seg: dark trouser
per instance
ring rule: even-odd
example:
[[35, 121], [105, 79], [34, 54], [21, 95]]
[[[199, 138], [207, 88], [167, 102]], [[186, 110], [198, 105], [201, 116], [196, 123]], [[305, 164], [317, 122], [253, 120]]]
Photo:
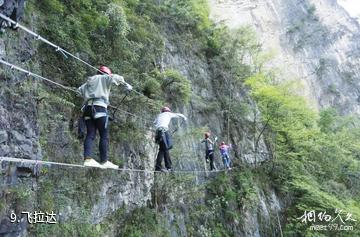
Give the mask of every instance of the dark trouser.
[[[156, 161], [155, 171], [161, 171], [162, 167], [162, 163], [163, 157], [165, 162], [165, 166], [167, 169], [171, 169], [172, 164], [169, 152], [169, 150], [166, 144], [167, 141], [163, 139], [160, 139], [159, 144], [159, 149]], [[170, 134], [167, 133], [169, 132], [165, 132], [167, 138], [169, 138]]]
[[99, 144], [100, 158], [101, 162], [106, 162], [108, 158], [107, 156], [108, 144], [108, 131], [107, 120], [107, 116], [106, 116], [95, 119], [94, 118], [86, 119], [85, 121], [87, 132], [86, 137], [84, 143], [84, 158], [91, 157], [92, 155], [92, 145], [96, 135], [96, 130], [100, 131], [99, 132], [100, 138]]
[[210, 170], [214, 170], [215, 169], [214, 162], [214, 150], [208, 150], [206, 153], [206, 159], [209, 159], [210, 163]]

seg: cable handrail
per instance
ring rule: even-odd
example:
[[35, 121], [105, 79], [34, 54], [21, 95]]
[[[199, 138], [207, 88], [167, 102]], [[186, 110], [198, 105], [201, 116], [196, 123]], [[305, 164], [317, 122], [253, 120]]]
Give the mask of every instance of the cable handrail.
[[[78, 96], [79, 96], [78, 92], [76, 89], [66, 86], [63, 85], [47, 78], [32, 72], [15, 65], [1, 59], [0, 58], [0, 63], [10, 67], [11, 70], [15, 69], [24, 73], [29, 76], [35, 77], [48, 82], [57, 86], [61, 87], [62, 89], [70, 91], [74, 93]], [[107, 106], [110, 108], [115, 109], [125, 113], [134, 117], [143, 119], [142, 117], [137, 115], [121, 109], [117, 107], [110, 105]]]
[[[36, 40], [39, 40], [49, 45], [54, 48], [55, 48], [55, 50], [60, 52], [64, 55], [68, 55], [84, 64], [102, 74], [104, 74], [104, 72], [103, 72], [89, 63], [77, 56], [70, 52], [55, 44], [38, 34], [34, 32], [28, 28], [22, 25], [8, 17], [1, 13], [0, 14], [0, 18], [1, 18], [15, 25], [16, 28], [19, 28], [23, 30], [29, 34], [35, 37]], [[133, 89], [132, 90], [132, 91], [140, 96], [142, 96], [148, 100], [150, 100], [155, 103], [160, 104], [140, 92]], [[126, 86], [127, 84], [128, 83], [122, 82], [120, 82], [121, 84]]]
[[77, 91], [75, 89], [68, 87], [56, 82], [44, 77], [37, 74], [31, 72], [20, 67], [10, 63], [1, 59], [0, 58], [0, 63], [1, 63], [9, 67], [10, 67], [11, 70], [15, 69], [24, 73], [28, 76], [32, 76], [48, 82], [58, 86], [66, 90], [68, 90], [77, 93]]

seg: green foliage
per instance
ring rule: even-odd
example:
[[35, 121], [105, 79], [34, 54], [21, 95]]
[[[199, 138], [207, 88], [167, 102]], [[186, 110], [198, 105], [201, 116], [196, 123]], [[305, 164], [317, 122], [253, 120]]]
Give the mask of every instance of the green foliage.
[[199, 31], [201, 31], [206, 30], [210, 28], [212, 23], [210, 22], [209, 18], [210, 8], [207, 1], [205, 0], [193, 0], [189, 2], [192, 4], [192, 10], [194, 15], [196, 15], [196, 17], [192, 17], [192, 19], [196, 19], [198, 20], [197, 24], [196, 24]]
[[5, 192], [7, 195], [6, 200], [7, 198], [7, 202], [10, 201], [14, 204], [17, 212], [21, 212], [27, 208], [29, 204], [29, 203], [33, 197], [34, 194], [31, 189], [24, 184], [20, 185], [16, 186], [18, 187], [12, 187], [6, 190]]
[[41, 3], [40, 5], [43, 11], [51, 13], [63, 13], [64, 11], [64, 5], [60, 2], [56, 0], [44, 0], [46, 1], [41, 1]]
[[211, 58], [211, 62], [215, 74], [214, 78], [220, 81], [225, 80], [225, 83], [229, 84], [229, 81], [242, 81], [251, 75], [253, 65], [250, 64], [250, 60], [255, 57], [260, 53], [261, 48], [256, 39], [255, 33], [250, 27], [242, 27], [233, 32], [227, 30], [226, 28], [220, 27], [214, 29], [209, 38], [208, 45], [208, 53]]
[[[352, 190], [357, 190], [360, 182], [350, 182], [346, 181], [355, 174], [351, 170], [358, 166], [358, 143], [354, 136], [359, 132], [358, 119], [340, 117], [333, 109], [321, 110], [319, 118], [314, 111], [309, 109], [304, 99], [296, 95], [294, 83], [278, 83], [271, 78], [263, 74], [258, 74], [249, 78], [246, 83], [251, 89], [251, 94], [257, 103], [258, 108], [260, 109], [262, 122], [271, 126], [265, 135], [276, 149], [270, 175], [273, 183], [284, 195], [293, 197], [292, 204], [287, 210], [287, 216], [291, 216], [286, 222], [284, 233], [290, 236], [300, 235], [313, 236], [307, 225], [299, 222], [298, 218], [306, 211], [316, 210], [334, 214], [335, 209], [346, 210], [358, 218], [358, 212], [347, 208], [347, 203], [353, 203], [357, 199]], [[322, 232], [327, 237], [332, 232]], [[356, 232], [352, 232], [349, 236], [357, 236]]]
[[[317, 129], [315, 125], [316, 114], [307, 107], [305, 100], [301, 97], [294, 94], [295, 89], [294, 84], [290, 82], [283, 84], [279, 84], [275, 82], [270, 78], [262, 74], [257, 74], [247, 80], [246, 84], [252, 88], [252, 95], [256, 101], [261, 112], [262, 122], [269, 125], [272, 131], [276, 134], [279, 147], [278, 152], [284, 154], [291, 152], [292, 156], [302, 155], [300, 153], [306, 152], [306, 146], [309, 147], [317, 135], [318, 133]], [[301, 148], [297, 149], [297, 145], [301, 145]]]
[[175, 1], [167, 0], [164, 3], [165, 7], [162, 9], [166, 10], [165, 14], [167, 18], [172, 18], [171, 22], [175, 23], [175, 25], [180, 31], [191, 30], [197, 29], [199, 31], [194, 33], [199, 33], [203, 30], [208, 28], [211, 24], [209, 18], [209, 8], [208, 4], [206, 0], [183, 0]]
[[[223, 120], [228, 122], [224, 129], [235, 132], [240, 130], [242, 126], [247, 127], [246, 118], [249, 114], [250, 110], [248, 106], [251, 102], [246, 95], [248, 94], [244, 86], [244, 80], [252, 75], [262, 68], [265, 63], [266, 58], [271, 56], [261, 53], [261, 45], [257, 42], [255, 33], [250, 27], [243, 27], [233, 31], [229, 31], [225, 26], [219, 26], [210, 31], [207, 43], [207, 47], [206, 53], [212, 74], [211, 81], [211, 86], [214, 90], [215, 96], [214, 100], [205, 102], [206, 108], [204, 112], [210, 114], [217, 112], [221, 112], [216, 116], [222, 116]], [[241, 136], [239, 133], [233, 136]]]
[[[224, 26], [213, 27], [208, 17], [209, 8], [206, 0], [124, 0], [108, 1], [78, 0], [74, 1], [42, 0], [34, 6], [41, 12], [39, 27], [41, 34], [94, 65], [105, 64], [110, 66], [114, 72], [122, 75], [141, 92], [160, 103], [167, 102], [177, 106], [187, 105], [191, 97], [195, 100], [202, 113], [211, 114], [229, 107], [232, 113], [224, 113], [236, 127], [232, 133], [241, 126], [246, 126], [244, 117], [257, 108], [260, 112], [260, 123], [268, 126], [264, 134], [269, 147], [274, 147], [274, 160], [256, 170], [249, 168], [218, 176], [206, 186], [206, 202], [191, 200], [197, 204], [190, 208], [186, 225], [191, 236], [235, 236], [232, 227], [242, 225], [244, 208], [256, 208], [258, 196], [255, 186], [261, 187], [272, 186], [288, 200], [284, 230], [287, 235], [312, 235], [296, 218], [302, 215], [304, 210], [332, 211], [337, 207], [352, 212], [356, 219], [360, 219], [359, 203], [360, 189], [359, 175], [360, 145], [358, 138], [360, 134], [358, 123], [355, 119], [341, 117], [331, 110], [321, 111], [320, 116], [308, 106], [304, 99], [296, 95], [297, 84], [292, 82], [279, 83], [274, 75], [262, 69], [272, 54], [263, 54], [254, 32], [247, 26], [231, 32]], [[111, 223], [119, 236], [167, 236], [163, 216], [157, 210], [144, 207], [128, 212], [120, 209], [108, 220], [101, 225], [91, 226], [86, 216], [98, 199], [102, 184], [113, 177], [99, 172], [70, 173], [59, 181], [60, 172], [45, 173], [52, 180], [57, 180], [56, 189], [61, 190], [61, 194], [51, 191], [56, 187], [49, 182], [40, 183], [41, 199], [37, 205], [43, 209], [63, 208], [70, 202], [83, 208], [77, 218], [84, 218], [85, 224], [78, 220], [53, 226], [36, 225], [33, 234], [39, 236], [97, 236], [106, 235], [107, 224]], [[191, 50], [200, 58], [205, 58], [211, 71], [210, 83], [215, 93], [213, 101], [206, 101], [191, 94], [193, 75], [186, 78], [175, 68], [162, 69], [166, 42], [185, 53]], [[43, 73], [69, 86], [78, 87], [87, 76], [95, 73], [72, 59], [67, 59], [47, 47], [39, 47], [39, 56]], [[42, 131], [42, 144], [48, 156], [58, 158], [45, 136], [58, 126], [58, 121], [64, 119], [70, 108], [81, 103], [71, 95], [53, 91], [47, 92], [40, 91], [37, 96], [49, 99], [41, 107], [47, 113], [41, 114]], [[121, 123], [112, 125], [111, 144], [141, 147], [144, 142], [143, 123], [122, 116]], [[308, 20], [316, 24], [315, 7], [311, 6], [305, 10], [305, 18], [295, 23], [288, 31], [291, 37], [306, 30]], [[130, 94], [128, 107], [139, 115], [154, 115], [155, 107]], [[186, 181], [178, 179], [170, 179], [160, 188], [159, 197], [165, 203], [171, 199], [168, 192], [177, 188], [178, 184]], [[293, 39], [299, 49], [315, 40], [305, 33], [305, 37]], [[327, 63], [320, 59], [316, 73], [319, 78], [326, 72]], [[28, 199], [26, 195], [12, 191], [12, 195], [22, 202]], [[243, 98], [248, 89], [245, 85], [249, 87], [256, 106], [247, 98]], [[190, 136], [203, 132], [205, 128], [189, 131]], [[61, 114], [53, 114], [50, 106], [55, 106]], [[321, 33], [328, 32], [320, 26], [315, 29]], [[192, 197], [200, 196], [197, 189]], [[113, 103], [119, 102], [120, 98], [113, 98]], [[75, 148], [80, 145], [72, 141]]]
[[51, 181], [47, 180], [43, 182], [41, 182], [41, 196], [38, 200], [38, 206], [40, 210], [50, 212], [55, 210], [55, 205], [53, 193], [54, 189], [54, 186]]
[[[166, 31], [176, 31], [171, 34], [181, 38], [189, 45], [201, 45], [200, 40], [206, 39], [204, 30], [210, 26], [206, 1], [165, 1], [162, 5], [156, 0], [97, 1], [89, 0], [63, 1], [59, 0], [42, 0], [32, 4], [40, 13], [37, 27], [41, 35], [71, 52], [93, 65], [106, 64], [116, 73], [124, 75], [125, 80], [133, 85], [135, 89], [157, 102], [152, 103], [133, 94], [129, 95], [122, 105], [127, 106], [129, 111], [146, 118], [154, 116], [154, 109], [157, 113], [159, 108], [152, 105], [158, 102], [168, 102], [178, 106], [185, 105], [189, 102], [191, 94], [191, 83], [175, 68], [167, 69], [161, 73], [158, 71], [164, 67], [162, 60], [165, 52], [165, 35], [170, 38]], [[100, 189], [107, 179], [123, 181], [118, 173], [105, 175], [100, 171], [69, 172], [53, 170], [44, 173], [50, 182], [39, 182], [40, 201], [36, 205], [42, 209], [58, 209], [55, 211], [64, 211], [71, 206], [72, 214], [67, 213], [67, 222], [52, 226], [38, 225], [30, 232], [37, 236], [99, 236], [106, 235], [108, 223], [116, 229], [119, 236], [164, 236], [168, 234], [163, 227], [162, 220], [154, 209], [142, 208], [126, 213], [121, 208], [116, 214], [118, 219], [105, 220], [102, 225], [90, 226], [91, 207], [98, 202]], [[63, 157], [46, 138], [56, 130], [67, 126], [71, 116], [71, 110], [77, 111], [81, 101], [73, 95], [41, 88], [36, 96], [44, 101], [40, 105], [41, 140], [46, 159], [79, 163], [80, 143], [69, 138], [70, 146], [74, 147], [74, 155]], [[58, 82], [71, 87], [77, 87], [85, 81], [86, 77], [95, 73], [75, 60], [65, 58], [51, 48], [40, 45], [39, 50], [40, 65], [44, 76], [53, 78]], [[120, 160], [113, 147], [124, 146], [139, 153], [149, 140], [144, 140], [144, 129], [149, 130], [143, 120], [136, 120], [119, 113], [117, 123], [111, 123], [110, 159], [119, 165], [125, 158]], [[114, 96], [111, 100], [114, 105], [122, 99]], [[184, 181], [176, 179], [170, 182], [173, 186]]]
[[336, 110], [332, 108], [328, 108], [330, 109], [322, 110], [320, 113], [319, 125], [322, 132], [327, 133], [332, 132], [334, 128], [335, 123], [338, 118], [338, 116]]
[[95, 237], [103, 235], [106, 230], [107, 232], [106, 228], [100, 229], [99, 228], [100, 225], [96, 225], [80, 223], [62, 223], [60, 224], [56, 224], [52, 225], [46, 224], [37, 224], [33, 226], [32, 227], [31, 231], [32, 233], [36, 233], [36, 236], [42, 237], [53, 236], [59, 236], [70, 237], [74, 236], [85, 237]]
[[207, 192], [208, 194], [206, 198], [207, 205], [213, 213], [215, 215], [215, 219], [222, 220], [220, 221], [223, 225], [240, 222], [242, 219], [241, 213], [244, 208], [248, 208], [255, 207], [257, 202], [257, 195], [253, 185], [255, 181], [252, 176], [251, 172], [246, 171], [242, 171], [231, 175], [225, 174], [219, 174], [214, 181], [210, 183], [207, 187]]
[[175, 70], [169, 69], [163, 73], [159, 74], [158, 77], [161, 81], [161, 86], [163, 90], [166, 94], [167, 98], [166, 98], [170, 103], [175, 104], [186, 105], [189, 101], [191, 93], [191, 85], [189, 80], [180, 74], [181, 73]]
[[[312, 236], [315, 233], [308, 227], [313, 224], [324, 225], [324, 222], [319, 221], [319, 219], [314, 223], [301, 223], [300, 218], [305, 212], [309, 212], [313, 210], [318, 214], [321, 212], [325, 212], [334, 219], [337, 215], [335, 210], [342, 210], [341, 216], [345, 221], [346, 214], [350, 213], [354, 219], [358, 219], [359, 214], [359, 208], [357, 207], [349, 208], [348, 202], [343, 200], [338, 199], [334, 196], [325, 191], [322, 191], [317, 183], [310, 180], [309, 177], [303, 176], [294, 180], [292, 189], [295, 199], [295, 203], [297, 203], [294, 208], [289, 209], [288, 214], [290, 222], [286, 227], [283, 234], [291, 236], [296, 235]], [[354, 231], [349, 232], [346, 236], [356, 236], [360, 233], [357, 228], [358, 224], [355, 222], [347, 222], [343, 223], [338, 219], [332, 224], [345, 225], [353, 225]], [[336, 236], [342, 233], [341, 231], [331, 230], [328, 230], [319, 232], [325, 236]]]
[[154, 209], [144, 208], [138, 208], [127, 214], [124, 220], [123, 224], [124, 228], [120, 228], [120, 232], [119, 235], [122, 236], [137, 237], [141, 237], [145, 235], [156, 236], [170, 236], [170, 234], [161, 226], [159, 222], [161, 221]]
[[145, 75], [143, 76], [147, 78], [143, 79], [145, 80], [144, 87], [144, 94], [150, 98], [155, 99], [160, 97], [162, 89], [161, 88], [161, 82], [157, 79], [147, 75], [146, 73]]
[[[139, 115], [155, 116], [153, 112], [159, 110], [153, 106], [165, 102], [180, 106], [188, 104], [191, 93], [190, 81], [184, 77], [175, 69], [167, 69], [162, 73], [158, 73], [165, 49], [164, 35], [168, 28], [162, 26], [167, 24], [178, 27], [172, 35], [181, 35], [192, 31], [204, 38], [204, 30], [210, 26], [206, 1], [166, 1], [160, 4], [156, 0], [136, 1], [100, 1], [82, 0], [67, 2], [56, 0], [43, 0], [38, 4], [33, 4], [42, 14], [39, 19], [40, 34], [95, 66], [102, 64], [109, 65], [113, 72], [124, 75], [126, 81], [134, 85], [134, 88], [159, 103], [153, 103], [148, 100], [141, 100], [136, 94], [129, 94], [128, 99], [132, 103], [131, 111]], [[80, 86], [88, 75], [96, 73], [73, 59], [67, 59], [49, 47], [40, 47], [41, 66], [46, 76], [50, 75], [63, 84], [74, 87]], [[64, 104], [80, 106], [81, 101], [73, 95], [66, 95], [61, 91], [50, 98], [56, 99], [62, 97]], [[111, 131], [111, 136], [120, 131], [122, 139], [130, 136], [126, 127], [115, 125], [116, 128]], [[114, 105], [122, 99], [117, 97], [111, 100]], [[197, 42], [194, 36], [193, 42]], [[143, 104], [146, 103], [145, 110]]]

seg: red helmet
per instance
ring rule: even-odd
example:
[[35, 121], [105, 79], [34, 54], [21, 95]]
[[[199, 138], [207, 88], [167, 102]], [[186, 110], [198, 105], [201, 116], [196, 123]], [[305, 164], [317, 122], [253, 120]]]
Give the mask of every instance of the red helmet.
[[171, 112], [171, 109], [170, 108], [165, 106], [165, 108], [164, 106], [161, 110], [162, 114], [164, 112]]
[[225, 142], [223, 141], [222, 140], [221, 145], [225, 145]]
[[210, 132], [207, 132], [203, 135], [205, 135], [205, 138], [209, 138], [210, 136]]
[[104, 66], [100, 66], [99, 69], [100, 71], [109, 75], [112, 75], [112, 73], [110, 69], [108, 67]]

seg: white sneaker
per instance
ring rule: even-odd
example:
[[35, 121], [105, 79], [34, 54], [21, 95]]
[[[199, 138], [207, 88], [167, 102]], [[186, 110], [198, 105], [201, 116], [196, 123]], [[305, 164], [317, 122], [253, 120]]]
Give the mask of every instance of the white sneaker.
[[104, 163], [100, 165], [104, 168], [118, 169], [120, 167], [116, 165], [109, 161], [107, 161]]
[[84, 166], [93, 167], [102, 168], [101, 164], [99, 163], [95, 160], [91, 158], [87, 158], [86, 160], [85, 158], [84, 165]]

